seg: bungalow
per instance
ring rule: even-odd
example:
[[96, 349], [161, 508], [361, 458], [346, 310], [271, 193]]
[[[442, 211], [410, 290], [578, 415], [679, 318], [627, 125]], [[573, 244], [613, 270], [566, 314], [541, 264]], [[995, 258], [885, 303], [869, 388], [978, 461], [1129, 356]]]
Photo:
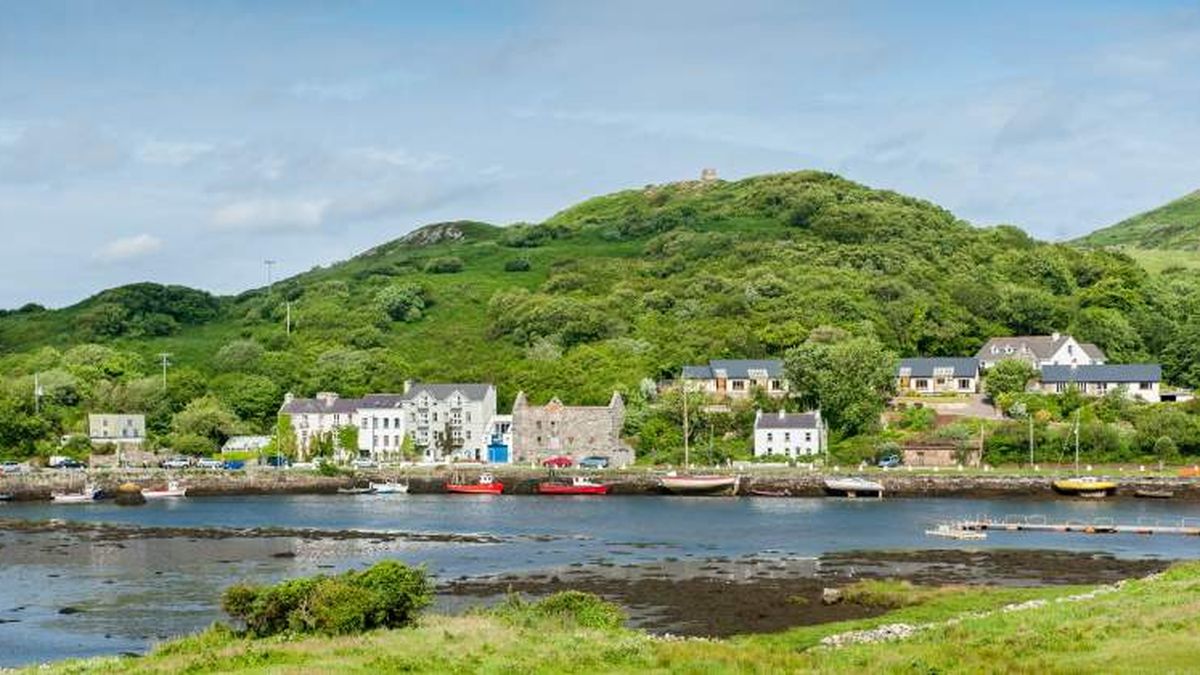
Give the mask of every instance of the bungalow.
[[1048, 365], [1103, 365], [1107, 360], [1103, 351], [1092, 343], [1080, 343], [1071, 336], [1055, 332], [1049, 335], [1037, 336], [996, 337], [989, 340], [979, 351], [976, 356], [980, 363], [980, 367], [985, 370], [1006, 359], [1017, 359], [1026, 361], [1035, 368]]
[[765, 413], [759, 409], [756, 414], [754, 430], [754, 456], [778, 455], [790, 458], [818, 455], [824, 451], [826, 444], [826, 430], [819, 410], [803, 413], [769, 412]]
[[1077, 366], [1049, 365], [1041, 367], [1040, 381], [1030, 386], [1034, 389], [1046, 393], [1063, 393], [1073, 387], [1085, 395], [1100, 396], [1115, 390], [1123, 390], [1128, 397], [1151, 402], [1160, 402], [1161, 367], [1157, 364], [1123, 364], [1119, 365], [1081, 365]]
[[977, 393], [979, 383], [979, 359], [964, 357], [932, 357], [930, 358], [909, 358], [901, 359], [896, 369], [896, 389], [899, 394]]
[[88, 414], [88, 435], [93, 445], [111, 444], [125, 450], [132, 448], [140, 448], [146, 439], [146, 429], [145, 414]]
[[693, 391], [703, 391], [715, 397], [745, 398], [751, 395], [752, 390], [756, 387], [775, 397], [780, 397], [786, 395], [787, 387], [782, 360], [711, 360], [708, 365], [684, 366], [682, 376], [689, 389]]

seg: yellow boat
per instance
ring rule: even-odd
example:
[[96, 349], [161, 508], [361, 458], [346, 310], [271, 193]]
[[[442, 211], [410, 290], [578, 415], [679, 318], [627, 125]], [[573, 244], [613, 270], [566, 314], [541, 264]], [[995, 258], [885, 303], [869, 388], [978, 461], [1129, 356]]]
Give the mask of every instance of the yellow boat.
[[1110, 493], [1116, 490], [1117, 482], [1103, 480], [1093, 477], [1078, 477], [1053, 481], [1052, 486], [1059, 493], [1071, 495], [1083, 495], [1096, 496]]

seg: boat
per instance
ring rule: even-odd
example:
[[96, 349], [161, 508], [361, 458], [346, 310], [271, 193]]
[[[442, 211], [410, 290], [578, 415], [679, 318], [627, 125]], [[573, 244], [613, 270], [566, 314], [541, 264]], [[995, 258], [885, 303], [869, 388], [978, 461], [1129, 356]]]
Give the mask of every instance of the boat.
[[1174, 496], [1174, 492], [1169, 490], [1143, 489], [1137, 489], [1134, 496], [1137, 498], [1156, 499], [1169, 499]]
[[1079, 445], [1079, 427], [1080, 413], [1077, 411], [1074, 429], [1075, 441], [1075, 468], [1077, 476], [1072, 478], [1066, 478], [1052, 481], [1052, 489], [1061, 494], [1089, 498], [1102, 498], [1115, 491], [1118, 486], [1115, 481], [1102, 480], [1093, 476], [1078, 476], [1080, 464]]
[[181, 498], [186, 496], [187, 489], [181, 486], [179, 482], [173, 480], [169, 481], [165, 489], [153, 490], [143, 490], [142, 495], [147, 499]]
[[488, 473], [480, 474], [478, 481], [474, 483], [452, 482], [447, 482], [444, 487], [447, 493], [472, 494], [501, 494], [503, 490], [503, 483], [496, 480], [492, 474]]
[[664, 489], [675, 494], [712, 495], [733, 495], [737, 493], [740, 482], [740, 476], [700, 475], [678, 475], [674, 476], [666, 476], [660, 479], [660, 486]]
[[371, 486], [353, 486], [351, 487], [341, 487], [336, 490], [338, 494], [348, 495], [369, 494], [373, 493], [376, 490]]
[[779, 498], [784, 497], [790, 497], [792, 493], [788, 490], [778, 490], [756, 489], [752, 489], [748, 492], [751, 496]]
[[406, 483], [399, 483], [390, 479], [387, 483], [377, 483], [373, 482], [369, 483], [369, 490], [376, 494], [407, 494], [410, 486]]
[[13, 495], [9, 493], [0, 493], [0, 502], [8, 502], [13, 500]]
[[987, 538], [986, 532], [970, 530], [963, 528], [956, 524], [942, 523], [937, 525], [934, 529], [925, 530], [925, 535], [962, 540], [982, 540]]
[[824, 486], [827, 493], [836, 496], [856, 497], [861, 496], [875, 496], [882, 499], [884, 488], [881, 483], [860, 477], [846, 477], [844, 478], [828, 478], [824, 480]]
[[573, 477], [570, 483], [558, 481], [548, 481], [539, 483], [537, 487], [538, 494], [549, 495], [606, 495], [610, 489], [609, 485], [594, 482], [584, 477]]
[[80, 492], [68, 493], [51, 493], [51, 500], [53, 503], [64, 504], [75, 504], [90, 503], [96, 501], [101, 496], [101, 490], [90, 484], [86, 484]]

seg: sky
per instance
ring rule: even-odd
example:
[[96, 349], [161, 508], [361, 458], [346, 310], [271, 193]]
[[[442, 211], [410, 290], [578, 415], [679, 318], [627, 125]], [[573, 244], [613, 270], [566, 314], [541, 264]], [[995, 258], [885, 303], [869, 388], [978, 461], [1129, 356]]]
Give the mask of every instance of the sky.
[[498, 223], [537, 222], [586, 197], [642, 185], [696, 178], [705, 166], [728, 178], [814, 168], [932, 200], [977, 225], [1016, 224], [1045, 240], [1074, 237], [1200, 188], [1200, 8], [1195, 1], [857, 2], [663, 0], [431, 2], [340, 1], [0, 2], [0, 307], [72, 304], [106, 287], [146, 280], [230, 293], [265, 284], [267, 259], [276, 260], [275, 279], [336, 262], [430, 222], [466, 218]]

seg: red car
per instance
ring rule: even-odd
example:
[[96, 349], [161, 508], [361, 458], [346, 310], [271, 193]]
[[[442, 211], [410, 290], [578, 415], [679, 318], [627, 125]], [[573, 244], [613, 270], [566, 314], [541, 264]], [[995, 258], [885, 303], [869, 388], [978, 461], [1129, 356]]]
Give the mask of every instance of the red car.
[[560, 468], [567, 468], [573, 466], [574, 463], [571, 457], [560, 455], [552, 456], [542, 461], [542, 465], [545, 467]]

